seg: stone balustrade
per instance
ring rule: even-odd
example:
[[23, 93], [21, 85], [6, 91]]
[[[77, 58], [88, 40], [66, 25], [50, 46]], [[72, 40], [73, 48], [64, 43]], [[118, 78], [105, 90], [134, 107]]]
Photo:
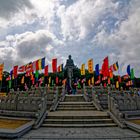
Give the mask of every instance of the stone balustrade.
[[136, 94], [133, 95], [133, 94], [129, 92], [125, 93], [121, 92], [122, 93], [115, 95], [117, 96], [110, 96], [109, 99], [109, 108], [110, 112], [111, 112], [115, 115], [118, 120], [123, 121], [123, 120], [136, 119], [140, 119], [140, 96], [139, 96]]

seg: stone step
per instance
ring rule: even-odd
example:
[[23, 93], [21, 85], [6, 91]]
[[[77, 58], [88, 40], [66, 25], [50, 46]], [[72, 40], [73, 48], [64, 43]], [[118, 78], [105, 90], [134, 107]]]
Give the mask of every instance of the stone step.
[[93, 105], [93, 103], [91, 102], [60, 102], [59, 105]]
[[118, 126], [114, 123], [108, 123], [104, 124], [42, 124], [43, 127], [53, 127], [57, 128], [55, 127], [68, 128], [83, 128], [88, 127], [86, 128], [99, 127], [113, 127]]
[[63, 105], [61, 104], [57, 106], [60, 107], [84, 107], [82, 108], [87, 107], [94, 107], [94, 105], [88, 104], [87, 105], [75, 104], [76, 105], [67, 104]]
[[82, 99], [64, 99], [64, 102], [84, 102], [86, 100]]
[[49, 115], [45, 118], [50, 119], [107, 119], [110, 117], [107, 115], [99, 115], [101, 116], [97, 115], [93, 116], [87, 115], [89, 116], [84, 116], [78, 115], [80, 116], [75, 115], [77, 116], [72, 116], [68, 114], [67, 113], [67, 117], [66, 115], [62, 116], [64, 115], [58, 116], [57, 115], [55, 116], [51, 115], [50, 117]]
[[86, 109], [91, 108], [95, 108], [96, 110], [96, 107], [91, 105], [86, 106], [80, 105], [60, 105], [56, 108], [80, 108], [78, 109], [84, 108], [82, 109], [88, 108]]
[[112, 119], [107, 119], [109, 118], [105, 119], [46, 119], [44, 120], [44, 124], [100, 124], [113, 123]]
[[79, 111], [84, 110], [82, 111], [87, 110], [98, 110], [94, 107], [80, 107], [82, 108], [78, 107], [59, 107], [58, 106], [57, 111], [71, 111], [75, 110]]
[[79, 94], [81, 95], [66, 95], [64, 101], [67, 102], [74, 102], [72, 101], [78, 102], [85, 101], [84, 97], [82, 96], [84, 95]]

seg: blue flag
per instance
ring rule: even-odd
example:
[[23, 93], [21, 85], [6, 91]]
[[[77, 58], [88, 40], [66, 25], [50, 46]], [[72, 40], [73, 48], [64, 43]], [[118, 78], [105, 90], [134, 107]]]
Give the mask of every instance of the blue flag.
[[41, 68], [44, 69], [45, 67], [45, 58], [46, 57], [42, 58], [41, 63]]
[[100, 75], [99, 70], [99, 64], [96, 64], [95, 69], [96, 76], [99, 76]]
[[127, 67], [127, 72], [129, 76], [131, 75], [131, 71], [130, 66], [129, 64]]

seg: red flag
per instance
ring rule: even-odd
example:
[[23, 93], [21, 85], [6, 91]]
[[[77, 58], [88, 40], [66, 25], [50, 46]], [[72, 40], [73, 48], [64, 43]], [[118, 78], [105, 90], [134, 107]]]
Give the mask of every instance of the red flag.
[[52, 59], [52, 71], [53, 73], [57, 72], [57, 59]]
[[19, 65], [15, 66], [14, 65], [13, 72], [14, 78], [17, 78], [18, 66]]
[[37, 60], [36, 63], [36, 71], [39, 70], [39, 60]]
[[48, 65], [46, 65], [44, 69], [44, 75], [47, 76], [48, 76]]
[[57, 69], [58, 72], [60, 72], [60, 64]]
[[10, 80], [10, 76], [9, 75], [6, 79], [6, 81], [9, 81]]
[[24, 72], [25, 70], [25, 66], [23, 66], [25, 65], [21, 66], [18, 68], [18, 72]]
[[27, 75], [31, 75], [33, 71], [33, 65], [34, 64], [30, 63], [28, 64], [27, 64], [25, 68], [26, 72]]
[[110, 82], [110, 78], [108, 78], [108, 82], [109, 86], [111, 83]]
[[56, 83], [57, 85], [59, 80], [57, 76], [56, 78]]
[[107, 56], [104, 60], [102, 67], [102, 73], [104, 77], [108, 77], [109, 75], [109, 65], [108, 58]]
[[120, 84], [121, 82], [121, 76], [118, 76], [118, 80]]
[[104, 85], [105, 88], [107, 86], [105, 82]]
[[109, 71], [109, 76], [112, 80], [113, 76], [113, 72], [110, 66]]

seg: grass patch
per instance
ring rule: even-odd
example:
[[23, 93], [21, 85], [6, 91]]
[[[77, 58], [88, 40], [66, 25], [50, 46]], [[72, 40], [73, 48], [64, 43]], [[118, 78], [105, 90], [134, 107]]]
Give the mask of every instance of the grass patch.
[[28, 122], [30, 121], [27, 120], [14, 120], [10, 119], [12, 120], [8, 119], [0, 119], [0, 128], [9, 129], [15, 129], [27, 123]]

